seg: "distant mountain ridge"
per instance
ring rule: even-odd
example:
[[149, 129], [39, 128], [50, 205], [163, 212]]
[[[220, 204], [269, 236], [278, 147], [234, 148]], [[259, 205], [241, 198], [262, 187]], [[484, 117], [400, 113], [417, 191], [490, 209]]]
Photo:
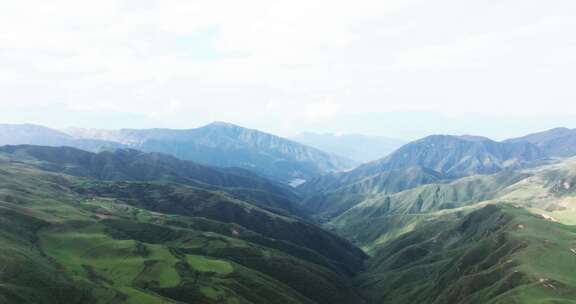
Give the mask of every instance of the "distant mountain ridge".
[[304, 132], [292, 138], [294, 140], [319, 149], [325, 151], [339, 155], [364, 163], [376, 160], [386, 156], [407, 142], [397, 139], [378, 136], [368, 136], [357, 134], [345, 134], [341, 135], [331, 134], [321, 134], [309, 132]]
[[487, 138], [466, 136], [432, 135], [403, 146], [389, 157], [357, 169], [365, 173], [377, 172], [379, 170], [400, 169], [413, 166], [420, 166], [437, 171], [450, 178], [459, 177], [475, 174], [485, 174], [494, 173], [505, 168], [516, 167], [528, 162], [544, 158], [546, 154], [530, 143], [500, 143]]
[[[442, 182], [477, 174], [490, 174], [509, 169], [520, 168], [547, 158], [547, 154], [534, 145], [526, 142], [512, 143], [503, 143], [480, 137], [440, 135], [432, 135], [405, 145], [387, 157], [361, 166], [351, 171], [326, 175], [310, 181], [298, 187], [305, 193], [309, 193], [309, 197], [303, 204], [316, 212], [324, 212], [316, 205], [324, 203], [329, 196], [332, 205], [344, 204], [336, 209], [339, 213], [372, 195], [400, 192], [424, 184]], [[330, 216], [338, 215], [329, 212]], [[333, 206], [327, 210], [335, 210]]]
[[560, 128], [555, 128], [546, 131], [530, 134], [522, 137], [505, 140], [509, 143], [528, 142], [537, 145], [538, 147], [552, 156], [565, 157], [576, 156], [576, 129]]
[[69, 130], [68, 133], [76, 138], [91, 139], [116, 142], [132, 148], [148, 152], [160, 152], [173, 155], [182, 159], [191, 160], [213, 166], [224, 167], [241, 167], [284, 182], [288, 182], [294, 179], [302, 179], [306, 180], [325, 173], [344, 170], [354, 166], [353, 162], [277, 136], [223, 122], [217, 122], [195, 129], [182, 130], [162, 129], [150, 129], [144, 130], [126, 129], [107, 131], [81, 130]]
[[95, 152], [109, 149], [130, 148], [148, 152], [158, 152], [172, 155], [178, 158], [217, 167], [237, 167], [247, 169], [267, 177], [287, 183], [297, 179], [307, 180], [326, 173], [349, 169], [355, 165], [353, 161], [326, 153], [314, 148], [286, 139], [259, 131], [241, 127], [228, 123], [216, 122], [200, 128], [183, 130], [163, 129], [150, 129], [142, 130], [132, 129], [110, 130], [70, 129], [63, 132], [36, 125], [0, 125], [0, 145], [11, 145], [25, 144], [55, 146], [69, 146]]
[[64, 132], [38, 125], [30, 124], [0, 124], [0, 145], [30, 145], [53, 146], [69, 146], [91, 151], [95, 151], [112, 148], [121, 148], [124, 146], [115, 142], [101, 140], [87, 139], [82, 139], [76, 138]]
[[[438, 172], [448, 178], [455, 178], [475, 174], [483, 174], [494, 173], [503, 169], [521, 165], [536, 160], [546, 158], [546, 154], [532, 144], [523, 142], [517, 143], [501, 143], [487, 139], [479, 141], [477, 136], [474, 141], [465, 137], [446, 135], [432, 135], [405, 145], [387, 157], [362, 165], [355, 169], [348, 172], [338, 173], [319, 178], [315, 181], [307, 183], [309, 185], [324, 179], [335, 182], [330, 187], [339, 184], [344, 184], [354, 180], [366, 178], [385, 171], [406, 169], [414, 167], [421, 167]], [[301, 187], [306, 188], [306, 184]]]

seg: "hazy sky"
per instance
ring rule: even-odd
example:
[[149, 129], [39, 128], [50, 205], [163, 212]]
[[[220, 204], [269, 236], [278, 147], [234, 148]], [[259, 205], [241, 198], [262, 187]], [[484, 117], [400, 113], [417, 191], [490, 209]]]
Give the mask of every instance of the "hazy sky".
[[228, 121], [285, 135], [305, 130], [324, 132], [358, 132], [407, 138], [422, 134], [443, 132], [482, 133], [498, 138], [558, 125], [576, 126], [576, 0], [356, 0], [352, 1], [322, 0], [229, 0], [106, 0], [90, 1], [68, 0], [2, 0], [0, 8], [0, 122], [32, 122], [57, 127], [75, 126], [113, 128], [122, 127], [195, 127], [214, 120]]

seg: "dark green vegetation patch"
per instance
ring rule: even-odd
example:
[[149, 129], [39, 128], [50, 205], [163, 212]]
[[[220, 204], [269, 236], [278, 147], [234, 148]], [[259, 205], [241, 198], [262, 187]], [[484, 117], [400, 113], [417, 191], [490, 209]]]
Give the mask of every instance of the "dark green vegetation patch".
[[[115, 174], [83, 174], [104, 167], [109, 172], [128, 173], [137, 168], [147, 168], [142, 164], [126, 167], [130, 163], [107, 158], [105, 166], [89, 161], [80, 161], [70, 155], [84, 155], [76, 150], [62, 149], [63, 154], [53, 153], [59, 148], [35, 148], [30, 146], [8, 151], [0, 158], [0, 303], [229, 303], [288, 303], [358, 303], [359, 298], [350, 281], [350, 276], [359, 270], [366, 256], [350, 243], [294, 215], [289, 208], [270, 206], [266, 200], [275, 195], [282, 197], [288, 205], [294, 195], [266, 181], [250, 184], [259, 178], [217, 171], [220, 177], [213, 184], [189, 174], [185, 181], [175, 178], [183, 175], [164, 165], [148, 168], [148, 174], [133, 173], [124, 182]], [[251, 195], [258, 192], [271, 193], [264, 195]], [[160, 178], [148, 178], [152, 173]], [[119, 156], [133, 158], [128, 154]]]

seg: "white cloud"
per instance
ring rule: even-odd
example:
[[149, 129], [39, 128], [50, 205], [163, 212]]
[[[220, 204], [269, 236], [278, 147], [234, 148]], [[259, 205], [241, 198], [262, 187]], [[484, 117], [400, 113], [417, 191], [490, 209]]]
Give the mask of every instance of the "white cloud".
[[[496, 113], [502, 112], [527, 115], [549, 112], [576, 113], [576, 93], [571, 82], [576, 76], [576, 4], [573, 0], [439, 1], [409, 0], [306, 1], [222, 0], [104, 0], [91, 2], [67, 0], [21, 0], [0, 2], [0, 28], [0, 52], [0, 102], [40, 104], [64, 103], [77, 109], [92, 110], [112, 109], [156, 118], [168, 116], [178, 126], [190, 123], [190, 114], [207, 119], [245, 121], [252, 118], [256, 125], [269, 118], [279, 125], [293, 125], [303, 121], [327, 120], [342, 112], [361, 112], [427, 110], [451, 114], [467, 112]], [[328, 101], [319, 101], [319, 96], [332, 96]]]
[[307, 104], [305, 108], [305, 119], [312, 121], [323, 120], [327, 119], [332, 118], [339, 114], [343, 107], [342, 105], [334, 102], [330, 100], [326, 100], [316, 103]]

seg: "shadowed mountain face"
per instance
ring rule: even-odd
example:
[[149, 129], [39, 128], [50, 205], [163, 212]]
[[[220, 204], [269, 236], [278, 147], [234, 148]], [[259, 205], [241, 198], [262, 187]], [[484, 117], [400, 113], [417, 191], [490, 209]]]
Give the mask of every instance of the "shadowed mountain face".
[[307, 180], [322, 174], [349, 169], [354, 166], [354, 161], [328, 154], [316, 149], [270, 134], [225, 123], [214, 123], [201, 128], [185, 130], [159, 129], [137, 130], [130, 129], [114, 130], [94, 130], [72, 129], [65, 133], [40, 126], [28, 125], [0, 125], [0, 144], [26, 144], [56, 146], [70, 146], [94, 152], [103, 150], [121, 148], [131, 148], [147, 152], [158, 152], [212, 166], [245, 168], [270, 178], [287, 183], [297, 180]]
[[242, 199], [252, 201], [263, 207], [289, 211], [295, 214], [302, 214], [295, 205], [299, 198], [289, 187], [268, 180], [246, 170], [233, 168], [217, 168], [200, 165], [190, 161], [184, 161], [165, 154], [155, 153], [144, 153], [136, 150], [122, 149], [93, 153], [69, 147], [24, 146], [8, 146], [0, 147], [0, 154], [4, 154], [15, 160], [38, 162], [38, 166], [44, 170], [100, 180], [123, 181], [149, 181], [178, 183], [211, 190], [219, 190], [224, 191]]
[[278, 303], [294, 304], [333, 303], [363, 303], [351, 286], [347, 277], [361, 269], [365, 255], [350, 243], [298, 217], [290, 206], [291, 190], [242, 170], [211, 168], [159, 154], [148, 154], [131, 150], [120, 150], [96, 154], [67, 147], [7, 146], [0, 149], [0, 303], [223, 303], [267, 304], [272, 298]]
[[342, 135], [326, 134], [320, 134], [305, 132], [293, 138], [294, 140], [302, 143], [334, 154], [343, 156], [361, 163], [364, 163], [376, 160], [388, 155], [407, 142], [401, 140], [383, 137], [367, 136], [356, 134], [346, 134]]
[[[537, 163], [546, 159], [546, 154], [533, 144], [524, 142], [516, 143], [499, 143], [483, 137], [434, 135], [405, 145], [386, 158], [360, 166], [352, 171], [327, 175], [310, 181], [300, 186], [299, 190], [309, 194], [303, 205], [320, 214], [324, 217], [329, 217], [337, 215], [372, 195], [394, 193], [409, 189], [423, 184], [444, 182], [475, 174], [490, 174], [505, 170], [520, 168]], [[326, 207], [318, 206], [319, 203]]]
[[448, 178], [456, 178], [476, 174], [487, 174], [494, 173], [507, 168], [519, 168], [531, 162], [545, 158], [546, 154], [530, 143], [500, 143], [482, 137], [434, 135], [408, 144], [399, 149], [390, 156], [378, 161], [362, 166], [355, 170], [353, 174], [369, 175], [388, 170], [401, 169], [418, 166], [436, 171]]
[[547, 153], [552, 156], [566, 157], [575, 156], [576, 154], [576, 129], [560, 128], [556, 128], [546, 131], [532, 134], [522, 137], [506, 140], [505, 142], [511, 143], [528, 142], [534, 144]]
[[267, 177], [287, 183], [299, 179], [306, 180], [319, 175], [351, 168], [354, 164], [352, 161], [276, 136], [255, 130], [243, 128], [232, 124], [218, 122], [197, 129], [181, 130], [162, 129], [134, 130], [126, 129], [110, 131], [86, 130], [72, 130], [68, 132], [77, 138], [102, 140], [116, 142], [132, 148], [148, 152], [159, 152], [169, 154], [182, 159], [191, 160], [208, 165], [222, 167], [238, 167], [248, 169]]

